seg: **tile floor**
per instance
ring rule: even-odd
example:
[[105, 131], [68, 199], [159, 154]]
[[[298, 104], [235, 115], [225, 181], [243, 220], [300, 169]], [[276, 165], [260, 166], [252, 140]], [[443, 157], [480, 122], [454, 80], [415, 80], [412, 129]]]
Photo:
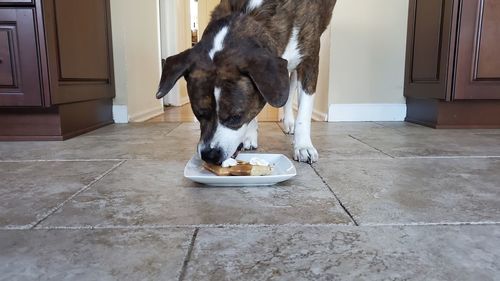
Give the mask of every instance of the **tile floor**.
[[[313, 123], [313, 140], [320, 152], [321, 160], [313, 165], [297, 164], [298, 177], [274, 187], [242, 188], [207, 188], [182, 178], [184, 165], [193, 154], [198, 137], [198, 126], [193, 123], [146, 123], [125, 125], [113, 125], [65, 142], [0, 142], [0, 280], [500, 280], [500, 130], [434, 130], [406, 123]], [[278, 123], [260, 123], [260, 151], [291, 154], [291, 138], [283, 134]]]

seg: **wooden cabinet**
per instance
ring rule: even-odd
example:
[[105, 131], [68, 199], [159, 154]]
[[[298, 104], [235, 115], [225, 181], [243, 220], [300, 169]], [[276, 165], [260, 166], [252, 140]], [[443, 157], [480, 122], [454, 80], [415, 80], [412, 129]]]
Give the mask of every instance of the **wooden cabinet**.
[[112, 99], [114, 95], [112, 53], [109, 8], [109, 0], [44, 0], [6, 1], [0, 0], [0, 139], [12, 140], [19, 139], [57, 140], [71, 137], [113, 122], [112, 117]]
[[468, 0], [461, 3], [461, 14], [458, 35], [458, 42], [456, 58], [456, 88], [454, 94], [454, 99], [500, 99], [500, 1], [496, 0]]
[[405, 87], [405, 94], [408, 106], [407, 121], [418, 123], [438, 128], [483, 127], [500, 127], [500, 47], [500, 1], [493, 0], [410, 0]]
[[[38, 56], [37, 43], [35, 33], [35, 17], [33, 8], [13, 9], [15, 8], [8, 8], [4, 9], [0, 9], [0, 106], [42, 106], [42, 97], [40, 87], [40, 71], [37, 64]], [[35, 61], [35, 66], [32, 65]]]
[[16, 1], [8, 0], [0, 0], [0, 6], [8, 6], [21, 5], [25, 5], [34, 4], [35, 0], [20, 0]]

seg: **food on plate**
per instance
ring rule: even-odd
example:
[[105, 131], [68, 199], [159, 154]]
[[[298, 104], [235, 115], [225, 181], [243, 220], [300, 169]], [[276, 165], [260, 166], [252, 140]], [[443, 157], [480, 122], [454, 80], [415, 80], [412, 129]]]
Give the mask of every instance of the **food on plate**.
[[261, 159], [253, 158], [250, 162], [240, 161], [242, 160], [229, 159], [223, 162], [221, 166], [207, 163], [205, 162], [203, 163], [203, 167], [213, 173], [219, 176], [267, 176], [272, 174], [272, 168], [267, 161]]

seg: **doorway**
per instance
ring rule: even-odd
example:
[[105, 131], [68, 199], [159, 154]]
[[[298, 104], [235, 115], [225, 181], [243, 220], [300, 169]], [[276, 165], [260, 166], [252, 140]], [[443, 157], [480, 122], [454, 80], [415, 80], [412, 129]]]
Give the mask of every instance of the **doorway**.
[[[161, 47], [161, 55], [163, 59], [176, 54], [190, 48], [199, 41], [209, 21], [212, 10], [217, 6], [220, 0], [160, 0], [160, 25]], [[178, 83], [164, 99], [165, 113], [151, 120], [154, 122], [192, 122], [196, 120], [192, 113], [187, 92], [186, 82], [181, 78]], [[258, 116], [258, 121], [275, 122], [280, 120], [280, 110], [267, 105]]]

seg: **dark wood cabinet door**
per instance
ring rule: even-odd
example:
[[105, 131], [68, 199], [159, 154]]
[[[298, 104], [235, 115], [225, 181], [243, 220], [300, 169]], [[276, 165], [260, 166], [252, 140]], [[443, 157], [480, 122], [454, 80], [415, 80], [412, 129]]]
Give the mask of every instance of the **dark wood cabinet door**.
[[457, 28], [453, 20], [453, 16], [457, 9], [456, 1], [450, 0], [410, 0], [409, 13], [406, 67], [405, 80], [405, 96], [423, 98], [450, 99], [451, 93], [452, 72], [450, 66], [453, 62], [453, 50], [455, 37], [453, 31]]
[[109, 9], [109, 0], [42, 0], [44, 13], [50, 77], [51, 100], [53, 104], [58, 104], [114, 97], [112, 54]]
[[34, 0], [0, 0], [0, 6], [13, 6], [20, 5], [25, 6], [30, 5], [34, 5]]
[[35, 16], [33, 8], [19, 8], [15, 9], [0, 9], [0, 106], [42, 106], [42, 97], [40, 85], [40, 76], [37, 43], [35, 28]]
[[458, 51], [457, 56], [457, 62], [455, 99], [500, 99], [500, 1], [496, 0], [463, 0], [461, 6], [461, 14]]

